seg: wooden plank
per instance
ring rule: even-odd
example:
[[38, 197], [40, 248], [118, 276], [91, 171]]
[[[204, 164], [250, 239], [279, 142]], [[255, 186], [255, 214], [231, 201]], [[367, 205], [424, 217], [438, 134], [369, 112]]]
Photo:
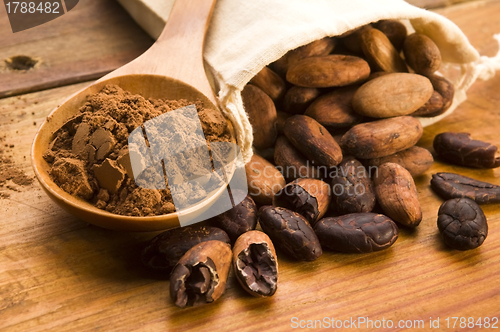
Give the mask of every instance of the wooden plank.
[[[278, 292], [270, 299], [252, 298], [241, 289], [231, 274], [225, 294], [215, 304], [180, 310], [173, 305], [168, 295], [169, 283], [143, 269], [139, 262], [139, 252], [143, 243], [155, 234], [107, 231], [81, 222], [62, 211], [47, 198], [36, 183], [26, 187], [13, 186], [8, 191], [10, 198], [0, 200], [1, 221], [0, 234], [0, 331], [85, 331], [89, 330], [144, 331], [236, 331], [276, 331], [291, 330], [293, 317], [303, 320], [321, 320], [325, 317], [346, 320], [368, 317], [372, 320], [391, 320], [396, 324], [401, 320], [424, 320], [426, 330], [456, 330], [460, 328], [446, 328], [446, 317], [500, 317], [500, 285], [497, 278], [500, 273], [500, 206], [483, 206], [489, 221], [489, 235], [482, 247], [466, 252], [450, 251], [441, 243], [436, 225], [437, 210], [442, 201], [429, 188], [430, 175], [439, 171], [458, 172], [500, 185], [500, 170], [472, 170], [436, 162], [432, 169], [416, 180], [424, 215], [421, 225], [414, 231], [402, 229], [398, 241], [388, 250], [374, 254], [352, 255], [327, 252], [315, 262], [294, 262], [279, 253], [280, 272]], [[29, 176], [33, 176], [29, 160], [29, 148], [37, 126], [50, 110], [70, 94], [82, 88], [84, 83], [0, 100], [0, 130], [4, 157], [10, 155], [16, 166]], [[469, 99], [446, 119], [426, 129], [419, 145], [430, 148], [435, 134], [445, 131], [469, 131], [476, 139], [483, 139], [500, 146], [499, 126], [500, 73], [488, 82], [477, 82], [469, 92]], [[500, 11], [500, 1], [482, 1], [446, 9], [441, 12], [457, 23], [481, 52], [491, 55], [499, 48], [491, 38], [492, 32], [500, 32], [500, 21], [496, 20]], [[440, 329], [429, 328], [429, 317], [440, 318]]]
[[[0, 6], [0, 75], [0, 97], [15, 95], [99, 78], [105, 74], [129, 62], [145, 51], [154, 41], [139, 27], [134, 23], [126, 12], [114, 0], [86, 0], [80, 2], [73, 10], [54, 20], [34, 28], [12, 34], [4, 5]], [[38, 61], [34, 68], [27, 71], [11, 70], [5, 60], [18, 55], [22, 55], [30, 57]]]

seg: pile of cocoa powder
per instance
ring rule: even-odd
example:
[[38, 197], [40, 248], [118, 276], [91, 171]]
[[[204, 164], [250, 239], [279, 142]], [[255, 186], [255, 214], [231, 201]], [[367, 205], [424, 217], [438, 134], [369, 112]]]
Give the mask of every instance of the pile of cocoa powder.
[[136, 185], [132, 171], [128, 149], [128, 138], [130, 133], [147, 121], [167, 112], [186, 106], [195, 104], [205, 137], [208, 142], [231, 140], [231, 134], [226, 120], [220, 111], [204, 107], [202, 101], [147, 99], [139, 95], [132, 94], [115, 85], [106, 85], [99, 93], [89, 96], [86, 103], [80, 108], [79, 112], [54, 133], [54, 138], [44, 156], [45, 160], [51, 165], [50, 176], [66, 192], [84, 199], [101, 209], [117, 214], [132, 216], [148, 216], [172, 213], [175, 209], [169, 189], [145, 189]]
[[0, 144], [4, 145], [0, 149], [0, 199], [7, 198], [11, 195], [3, 190], [6, 189], [12, 191], [18, 191], [20, 190], [16, 187], [8, 183], [11, 181], [15, 185], [23, 187], [32, 184], [33, 179], [24, 173], [22, 169], [18, 168], [17, 166], [8, 154], [14, 148], [14, 144], [5, 144], [1, 143], [6, 139], [6, 136], [0, 138]]

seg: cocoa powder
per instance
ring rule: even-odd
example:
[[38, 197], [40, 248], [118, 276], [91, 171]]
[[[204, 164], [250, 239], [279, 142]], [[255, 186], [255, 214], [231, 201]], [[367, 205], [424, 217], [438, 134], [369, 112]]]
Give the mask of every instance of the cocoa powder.
[[[132, 94], [115, 85], [106, 85], [99, 93], [89, 96], [86, 103], [80, 108], [79, 112], [54, 133], [54, 138], [43, 157], [51, 166], [50, 174], [55, 183], [68, 193], [86, 200], [99, 208], [113, 213], [130, 216], [148, 216], [172, 213], [175, 209], [169, 188], [163, 189], [147, 189], [139, 187], [134, 181], [128, 149], [128, 137], [131, 132], [145, 122], [167, 112], [192, 104], [196, 106], [206, 140], [210, 142], [231, 140], [231, 134], [226, 120], [220, 111], [203, 107], [202, 101], [147, 99], [139, 95]], [[191, 201], [203, 198], [203, 192], [197, 197], [185, 197]], [[186, 163], [187, 168], [196, 166]]]

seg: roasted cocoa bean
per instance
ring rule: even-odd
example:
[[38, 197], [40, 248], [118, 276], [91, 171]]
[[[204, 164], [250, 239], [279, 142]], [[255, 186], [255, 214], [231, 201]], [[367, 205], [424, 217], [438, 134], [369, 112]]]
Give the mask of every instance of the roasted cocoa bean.
[[318, 239], [308, 221], [301, 215], [293, 211], [280, 207], [264, 206], [259, 209], [260, 218], [259, 222], [263, 230], [273, 241], [276, 246], [291, 256], [299, 260], [311, 261], [316, 259], [323, 253]]
[[301, 153], [293, 146], [285, 136], [280, 136], [277, 140], [274, 151], [274, 159], [276, 166], [280, 167], [285, 178], [291, 181], [300, 178], [320, 178], [325, 177], [325, 172], [323, 172], [321, 168], [315, 166]]
[[278, 283], [278, 263], [275, 250], [272, 241], [265, 233], [258, 231], [250, 231], [241, 235], [237, 240], [233, 249], [233, 266], [236, 277], [241, 286], [250, 294], [257, 297], [266, 297], [271, 296], [276, 292]]
[[275, 166], [265, 159], [254, 153], [250, 161], [245, 166], [248, 189], [248, 193], [258, 204], [271, 204], [275, 193], [286, 185], [285, 179]]
[[414, 112], [424, 105], [431, 97], [434, 91], [433, 87], [429, 79], [423, 76], [409, 73], [391, 73], [371, 80], [361, 86], [356, 92], [352, 98], [352, 105], [354, 110], [359, 114], [375, 118], [386, 118], [406, 115]]
[[340, 40], [347, 50], [358, 55], [363, 55], [361, 36], [364, 31], [368, 30], [374, 27], [370, 24], [354, 29], [346, 32], [340, 36], [339, 35]]
[[337, 171], [332, 178], [331, 186], [332, 194], [332, 205], [339, 213], [344, 214], [360, 212], [370, 212], [374, 208], [376, 201], [375, 193], [372, 182], [365, 167], [357, 159], [348, 159], [341, 162], [337, 168]]
[[374, 69], [389, 72], [408, 72], [407, 66], [391, 42], [385, 34], [379, 30], [374, 28], [372, 29], [366, 29], [361, 35], [361, 47], [368, 62]]
[[405, 25], [398, 21], [394, 20], [382, 20], [372, 25], [377, 29], [381, 31], [386, 35], [393, 45], [397, 51], [401, 51], [403, 47], [404, 41], [407, 35], [407, 29]]
[[289, 67], [293, 64], [305, 58], [315, 56], [322, 56], [327, 55], [331, 53], [335, 47], [336, 43], [336, 38], [325, 37], [325, 38], [318, 40], [312, 42], [308, 44], [295, 49], [288, 52], [281, 58], [271, 64], [272, 69], [283, 77], [285, 77]]
[[423, 128], [420, 121], [410, 116], [402, 116], [393, 118], [380, 120], [356, 125], [343, 135], [341, 142], [341, 146], [345, 152], [358, 158], [365, 159], [384, 157], [409, 148], [417, 143], [423, 133]]
[[307, 157], [321, 165], [332, 167], [338, 165], [342, 159], [342, 152], [339, 146], [325, 127], [324, 127], [315, 120], [305, 115], [296, 115], [287, 119], [284, 130], [286, 136], [295, 147]]
[[410, 174], [414, 177], [420, 175], [424, 173], [433, 165], [434, 161], [432, 154], [426, 149], [418, 146], [414, 146], [410, 148], [385, 157], [369, 159], [368, 165], [372, 167], [378, 167], [385, 163], [389, 162], [398, 164], [408, 170]]
[[291, 114], [281, 111], [277, 111], [277, 116], [276, 127], [278, 134], [283, 134], [286, 120], [291, 116]]
[[430, 98], [425, 104], [415, 111], [416, 112], [411, 113], [412, 116], [431, 117], [438, 116], [436, 115], [442, 114], [444, 105], [442, 96], [437, 92], [435, 91], [434, 90]]
[[331, 199], [331, 193], [330, 186], [326, 183], [320, 180], [314, 179], [297, 179], [287, 185], [274, 195], [273, 205], [283, 207], [289, 209], [298, 213], [305, 217], [309, 222], [312, 225], [324, 215], [328, 209]]
[[438, 228], [446, 245], [453, 249], [462, 250], [467, 250], [477, 248], [483, 243], [487, 236], [488, 230], [487, 220], [482, 210], [477, 203], [467, 198], [457, 198], [446, 201], [442, 204], [438, 212], [438, 218], [437, 222]]
[[185, 253], [173, 269], [170, 279], [170, 295], [176, 306], [183, 307], [211, 303], [219, 298], [224, 291], [232, 259], [232, 252], [229, 244], [219, 241], [208, 241], [196, 245]]
[[406, 169], [399, 165], [394, 163], [385, 163], [379, 167], [378, 175], [373, 178], [378, 203], [382, 208], [385, 214], [395, 221], [399, 222], [403, 225], [411, 227], [415, 227], [419, 225], [422, 219], [422, 213], [418, 198], [417, 190], [411, 174]]
[[340, 88], [319, 97], [308, 107], [304, 114], [314, 119], [326, 128], [329, 129], [343, 128], [350, 127], [361, 121], [362, 117], [360, 116], [353, 110], [351, 101], [359, 86], [350, 86], [348, 87]]
[[463, 166], [475, 168], [495, 168], [500, 166], [500, 154], [497, 153], [498, 148], [490, 143], [471, 139], [470, 134], [468, 133], [460, 133], [446, 132], [437, 135], [434, 139], [433, 146], [435, 151], [441, 159], [450, 163]]
[[453, 102], [455, 90], [453, 84], [444, 77], [434, 74], [428, 76], [434, 88], [434, 90], [440, 94], [443, 100], [443, 107], [440, 111], [435, 113], [434, 116], [436, 116], [443, 113], [450, 108]]
[[473, 200], [479, 204], [487, 204], [500, 203], [500, 186], [470, 178], [462, 175], [442, 172], [443, 173], [432, 174], [431, 188], [444, 199], [459, 198], [468, 198]]
[[248, 114], [249, 120], [254, 130], [253, 129], [254, 146], [259, 149], [265, 149], [273, 146], [277, 137], [276, 123], [277, 119], [277, 113], [274, 103], [270, 97], [259, 88], [251, 84], [247, 84], [241, 93], [242, 98], [245, 110]]
[[343, 55], [329, 55], [325, 56], [320, 56], [305, 58], [290, 66], [286, 76], [287, 81], [298, 86], [319, 88], [324, 87], [339, 87], [364, 82], [369, 76], [370, 72], [370, 68], [367, 62], [361, 58], [353, 56]]
[[145, 266], [154, 270], [165, 271], [165, 276], [168, 276], [179, 259], [190, 249], [199, 243], [213, 240], [217, 240], [229, 244], [230, 240], [227, 234], [221, 229], [214, 227], [193, 225], [175, 229], [171, 229], [161, 233], [154, 237], [146, 246], [143, 250], [141, 256], [141, 260]]
[[292, 86], [286, 93], [284, 97], [283, 104], [283, 111], [294, 114], [303, 114], [306, 110], [309, 105], [320, 95], [320, 90], [316, 88], [301, 87], [297, 86]]
[[438, 70], [441, 64], [441, 54], [437, 46], [431, 38], [423, 34], [418, 33], [414, 33], [407, 36], [404, 42], [403, 50], [406, 61], [408, 64], [416, 73], [424, 75], [431, 75], [437, 70]]
[[372, 213], [354, 213], [336, 217], [324, 218], [318, 221], [314, 228], [320, 242], [323, 247], [336, 251], [350, 253], [365, 253], [379, 251], [389, 247], [398, 239], [398, 228], [392, 220], [384, 215]]
[[224, 230], [228, 235], [233, 243], [239, 236], [244, 233], [255, 229], [257, 224], [258, 216], [258, 210], [256, 205], [252, 198], [247, 195], [242, 201], [231, 209], [213, 218], [212, 220], [214, 224]]
[[285, 82], [278, 74], [273, 71], [268, 67], [265, 67], [248, 82], [258, 87], [264, 92], [275, 102], [281, 99], [284, 94], [286, 90]]

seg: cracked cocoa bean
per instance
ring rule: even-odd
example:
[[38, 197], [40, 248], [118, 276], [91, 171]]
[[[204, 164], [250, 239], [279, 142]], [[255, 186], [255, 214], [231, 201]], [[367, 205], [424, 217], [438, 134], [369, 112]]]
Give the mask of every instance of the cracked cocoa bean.
[[274, 195], [273, 205], [283, 207], [289, 209], [298, 213], [305, 217], [309, 222], [312, 225], [325, 214], [330, 204], [331, 198], [331, 193], [330, 186], [326, 183], [320, 180], [314, 179], [297, 179], [287, 185]]
[[437, 225], [445, 244], [454, 249], [461, 250], [467, 250], [477, 248], [483, 243], [487, 236], [488, 230], [487, 220], [482, 210], [477, 203], [467, 198], [457, 198], [446, 201], [442, 204], [438, 212], [438, 216]]
[[247, 195], [242, 201], [231, 209], [213, 218], [213, 222], [227, 233], [233, 243], [242, 234], [251, 230], [254, 230], [257, 224], [258, 216], [258, 210], [256, 205], [252, 198]]
[[142, 251], [141, 259], [144, 265], [154, 270], [165, 271], [167, 277], [179, 259], [190, 249], [194, 246], [202, 242], [213, 240], [221, 241], [229, 244], [230, 240], [227, 234], [222, 230], [215, 227], [211, 227], [194, 225], [175, 229], [171, 229], [161, 233], [154, 237]]
[[365, 253], [383, 250], [391, 246], [398, 239], [398, 229], [395, 223], [388, 217], [380, 214], [372, 213], [353, 213], [337, 217], [322, 218], [315, 226], [314, 229], [320, 241], [321, 245], [335, 251], [350, 253]]
[[459, 198], [468, 198], [473, 200], [479, 204], [483, 204], [500, 203], [500, 186], [485, 182], [461, 175], [452, 173], [440, 172], [442, 173], [432, 174], [431, 188], [444, 199]]
[[233, 267], [238, 281], [243, 288], [250, 294], [257, 297], [266, 297], [271, 296], [276, 292], [278, 279], [278, 264], [274, 247], [272, 241], [265, 233], [253, 230], [242, 234], [237, 240], [233, 249]]
[[332, 204], [339, 213], [344, 214], [360, 212], [370, 212], [374, 207], [376, 202], [376, 198], [372, 182], [368, 175], [365, 167], [357, 159], [348, 159], [339, 164], [337, 173], [333, 176], [331, 184], [332, 192]]
[[183, 307], [211, 303], [219, 298], [225, 290], [225, 286], [231, 263], [232, 253], [229, 244], [219, 241], [208, 241], [199, 244], [187, 251], [181, 258], [174, 268], [170, 278], [170, 295], [176, 306]]
[[312, 261], [318, 258], [323, 253], [318, 239], [312, 228], [306, 219], [302, 215], [282, 207], [262, 206], [259, 211], [260, 217], [259, 222], [263, 230], [273, 241], [276, 246], [291, 256], [299, 260]]
[[437, 135], [434, 139], [433, 145], [434, 149], [440, 158], [450, 163], [463, 166], [475, 168], [495, 168], [500, 166], [500, 154], [497, 153], [498, 148], [490, 143], [471, 139], [470, 134], [468, 133], [462, 133], [446, 132]]

